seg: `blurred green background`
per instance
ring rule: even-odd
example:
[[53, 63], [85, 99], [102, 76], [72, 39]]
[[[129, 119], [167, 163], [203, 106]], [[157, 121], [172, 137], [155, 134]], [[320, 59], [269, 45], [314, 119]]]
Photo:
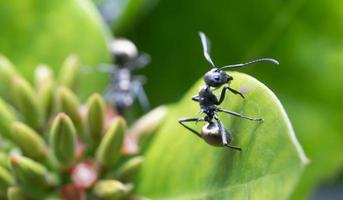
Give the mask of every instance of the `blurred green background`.
[[[82, 0], [59, 0], [45, 1], [41, 0], [11, 1], [0, 0], [0, 53], [9, 57], [26, 77], [30, 77], [34, 66], [42, 62], [50, 65], [56, 70], [69, 53], [78, 53], [85, 65], [91, 66], [110, 61], [106, 44], [111, 38], [111, 31], [117, 37], [126, 37], [134, 41], [141, 51], [149, 53], [152, 58], [151, 64], [144, 69], [136, 72], [147, 76], [148, 80], [145, 88], [153, 106], [177, 102], [183, 95], [209, 68], [202, 55], [198, 31], [204, 31], [212, 41], [212, 57], [218, 65], [234, 64], [262, 57], [270, 57], [278, 59], [280, 63], [278, 67], [261, 64], [240, 70], [252, 75], [272, 89], [284, 105], [294, 126], [297, 136], [311, 161], [291, 199], [340, 199], [339, 191], [343, 189], [342, 183], [343, 155], [343, 103], [342, 99], [343, 71], [343, 2], [338, 0], [259, 0], [242, 1], [224, 0], [211, 1], [207, 0], [97, 0], [93, 2]], [[99, 73], [88, 75], [83, 74], [83, 81], [80, 86], [83, 96], [94, 90], [103, 91], [107, 80], [106, 76]], [[102, 18], [99, 11], [107, 15]], [[105, 21], [109, 23], [109, 27], [105, 26]]]

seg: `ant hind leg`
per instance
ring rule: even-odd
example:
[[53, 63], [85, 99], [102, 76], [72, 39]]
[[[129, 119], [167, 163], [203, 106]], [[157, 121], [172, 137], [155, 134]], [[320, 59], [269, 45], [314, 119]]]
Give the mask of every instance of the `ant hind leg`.
[[[242, 149], [240, 147], [236, 146], [230, 145], [231, 139], [229, 139], [228, 141], [227, 139], [227, 144], [225, 146], [230, 148], [234, 150], [242, 151]], [[225, 134], [226, 134], [230, 136], [231, 135], [229, 131], [225, 129], [224, 128]]]
[[222, 123], [216, 115], [215, 118], [218, 124], [218, 128], [219, 127], [222, 138], [223, 146], [229, 147], [230, 148], [234, 150], [242, 151], [242, 149], [241, 148], [236, 146], [230, 145], [231, 140], [228, 140], [227, 136], [229, 135], [230, 137], [230, 134], [224, 127]]
[[203, 118], [182, 118], [177, 121], [184, 127], [196, 135], [201, 138], [201, 133], [200, 133], [197, 131], [184, 124], [184, 122], [192, 122], [205, 121], [205, 119]]

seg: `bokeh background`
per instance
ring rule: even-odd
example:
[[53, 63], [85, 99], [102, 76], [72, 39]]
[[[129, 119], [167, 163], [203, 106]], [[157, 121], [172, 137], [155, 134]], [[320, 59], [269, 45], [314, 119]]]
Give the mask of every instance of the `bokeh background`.
[[[153, 106], [176, 102], [209, 68], [202, 55], [198, 31], [204, 31], [212, 41], [212, 57], [219, 66], [243, 62], [262, 57], [271, 57], [280, 60], [280, 66], [264, 64], [256, 65], [240, 70], [255, 77], [272, 89], [280, 99], [289, 115], [298, 138], [311, 162], [290, 199], [343, 199], [343, 92], [343, 2], [338, 0], [254, 0], [244, 1], [222, 0], [213, 1], [205, 0], [85, 0], [16, 0], [10, 1], [0, 0], [0, 52], [10, 58], [26, 77], [31, 77], [32, 71], [37, 64], [45, 63], [57, 70], [66, 56], [71, 53], [77, 53], [85, 66], [95, 66], [100, 63], [108, 63], [110, 59], [107, 44], [112, 37], [126, 37], [134, 41], [141, 51], [149, 53], [152, 58], [151, 64], [136, 73], [146, 75], [148, 81], [145, 88]], [[98, 73], [82, 75], [80, 90], [84, 97], [92, 91], [103, 91], [108, 76]]]

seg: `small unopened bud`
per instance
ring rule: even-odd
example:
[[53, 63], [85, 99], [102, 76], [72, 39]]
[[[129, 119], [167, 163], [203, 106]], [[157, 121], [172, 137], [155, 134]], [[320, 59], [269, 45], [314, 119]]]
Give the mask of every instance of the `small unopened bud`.
[[68, 56], [62, 65], [62, 67], [61, 67], [58, 79], [59, 84], [60, 84], [73, 90], [75, 90], [77, 86], [77, 82], [78, 76], [80, 69], [80, 62], [78, 56], [74, 55], [69, 55], [71, 56]]
[[20, 122], [14, 122], [12, 125], [12, 137], [13, 141], [17, 144], [22, 151], [24, 155], [35, 160], [41, 160], [46, 158], [47, 154], [47, 146], [43, 138], [35, 131], [28, 126]]
[[120, 151], [121, 148], [123, 143], [124, 134], [126, 130], [126, 123], [124, 119], [120, 117], [115, 117], [117, 118], [114, 118], [109, 128], [104, 136], [101, 141], [96, 153], [96, 158], [99, 163], [103, 166], [107, 167], [111, 167], [119, 157], [121, 152]]
[[85, 138], [84, 129], [83, 125], [84, 126], [80, 112], [79, 113], [80, 104], [76, 95], [69, 89], [65, 87], [61, 87], [58, 91], [59, 110], [62, 112], [66, 113], [71, 119], [77, 131], [77, 135], [81, 137], [83, 140], [87, 139]]
[[22, 156], [18, 155], [14, 155], [10, 157], [11, 165], [15, 176], [18, 182], [23, 186], [27, 188], [46, 188], [50, 186], [51, 185], [49, 181], [48, 180], [49, 174], [46, 168], [41, 164], [29, 158]]
[[42, 127], [43, 120], [42, 111], [37, 98], [37, 95], [29, 83], [21, 77], [19, 76], [13, 76], [11, 82], [12, 80], [12, 90], [11, 90], [14, 103], [25, 119], [26, 122], [32, 127], [37, 130]]
[[14, 66], [6, 57], [1, 54], [0, 55], [0, 88], [6, 92], [8, 92], [9, 91], [8, 84], [11, 81], [12, 77], [16, 75], [17, 73]]
[[34, 74], [35, 80], [35, 86], [38, 91], [47, 84], [52, 84], [50, 83], [54, 82], [54, 78], [53, 71], [48, 67], [50, 66], [44, 65], [39, 65], [35, 70]]
[[102, 132], [104, 127], [105, 119], [104, 103], [100, 95], [98, 94], [94, 94], [89, 98], [88, 103], [88, 111], [86, 117], [86, 124], [88, 125], [88, 129], [90, 137], [94, 146], [98, 145], [102, 136]]
[[35, 71], [35, 82], [37, 93], [38, 91], [39, 102], [42, 106], [42, 111], [45, 119], [49, 119], [49, 118], [53, 111], [55, 103], [55, 85], [53, 73], [51, 69], [47, 66], [43, 65], [39, 65]]
[[11, 169], [10, 164], [9, 158], [7, 153], [6, 153], [2, 151], [0, 151], [0, 166], [8, 170], [9, 170]]
[[135, 156], [137, 157], [134, 157], [125, 162], [118, 170], [115, 174], [116, 178], [124, 182], [127, 182], [132, 180], [141, 166], [144, 160], [144, 157], [140, 156]]
[[8, 170], [7, 169], [0, 166], [0, 196], [6, 196], [7, 190], [7, 188], [14, 184], [15, 182], [14, 178], [12, 176]]
[[131, 127], [128, 132], [134, 135], [138, 138], [148, 135], [154, 132], [160, 125], [162, 123], [165, 116], [167, 112], [167, 108], [164, 106], [159, 106], [143, 116], [136, 121]]
[[20, 188], [16, 186], [14, 186], [9, 188], [8, 188], [7, 192], [7, 196], [8, 200], [28, 200], [28, 198], [24, 196], [24, 195]]
[[116, 180], [100, 180], [102, 181], [98, 181], [93, 190], [94, 195], [101, 200], [120, 200], [124, 198], [132, 189], [132, 185], [126, 185]]
[[76, 148], [76, 131], [74, 126], [71, 120], [66, 114], [60, 112], [54, 120], [50, 134], [50, 144], [52, 152], [54, 156], [58, 161], [61, 167], [65, 169], [70, 167], [73, 163], [75, 158]]
[[0, 133], [4, 138], [11, 139], [11, 133], [12, 129], [11, 125], [12, 123], [15, 119], [16, 118], [13, 111], [7, 103], [0, 98]]

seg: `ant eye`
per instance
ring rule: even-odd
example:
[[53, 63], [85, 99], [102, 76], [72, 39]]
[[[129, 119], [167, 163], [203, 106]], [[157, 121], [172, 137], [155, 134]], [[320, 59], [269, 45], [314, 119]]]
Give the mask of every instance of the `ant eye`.
[[219, 79], [221, 78], [217, 75], [218, 76], [214, 76], [214, 80], [217, 81], [221, 80]]

